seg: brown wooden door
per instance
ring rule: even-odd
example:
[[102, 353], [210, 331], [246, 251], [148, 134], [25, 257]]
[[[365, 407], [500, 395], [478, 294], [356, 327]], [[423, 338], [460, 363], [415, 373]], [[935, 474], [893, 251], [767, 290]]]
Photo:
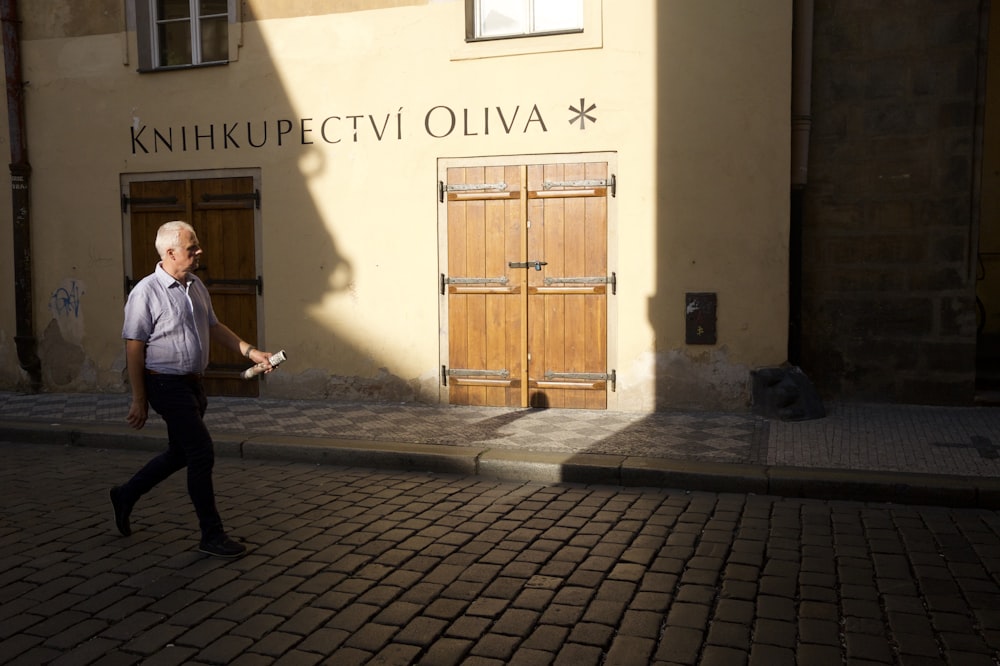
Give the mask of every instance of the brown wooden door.
[[538, 261], [537, 266], [528, 266], [528, 329], [530, 406], [601, 409], [607, 408], [607, 187], [588, 185], [607, 179], [607, 163], [568, 163], [528, 166], [528, 263]]
[[468, 405], [553, 407], [603, 409], [607, 407], [607, 186], [607, 163], [588, 163], [451, 168], [447, 170], [447, 230], [448, 276], [442, 276], [442, 291], [447, 294], [448, 328], [448, 362], [445, 369], [450, 403]]
[[[131, 234], [132, 267], [127, 280], [128, 286], [151, 272], [159, 260], [154, 244], [157, 229], [165, 222], [177, 219], [190, 221], [204, 250], [198, 275], [204, 281], [212, 296], [213, 306], [219, 319], [248, 341], [257, 342], [257, 298], [262, 279], [256, 274], [254, 211], [256, 197], [252, 177], [215, 178], [133, 182], [129, 184], [128, 210]], [[205, 379], [206, 392], [212, 395], [255, 397], [259, 394], [259, 379], [244, 380], [238, 375], [249, 365], [245, 358], [213, 343]]]
[[[448, 182], [459, 189], [449, 194], [447, 207], [448, 269], [446, 288], [448, 297], [449, 356], [448, 369], [449, 401], [454, 404], [493, 406], [518, 406], [522, 405], [524, 335], [523, 304], [524, 272], [510, 269], [507, 262], [522, 260], [524, 240], [523, 210], [525, 201], [520, 183], [523, 169], [517, 166], [448, 169]], [[505, 182], [506, 190], [486, 186]]]

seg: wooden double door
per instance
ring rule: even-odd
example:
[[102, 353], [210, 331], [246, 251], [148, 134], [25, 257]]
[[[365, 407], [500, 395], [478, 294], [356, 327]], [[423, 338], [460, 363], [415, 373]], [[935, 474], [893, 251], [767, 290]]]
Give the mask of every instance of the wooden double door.
[[[154, 245], [157, 229], [168, 220], [184, 220], [193, 225], [203, 250], [198, 276], [207, 285], [218, 318], [247, 341], [258, 343], [258, 297], [262, 294], [263, 277], [257, 272], [255, 218], [259, 195], [252, 176], [133, 181], [126, 184], [123, 193], [123, 211], [126, 215], [131, 260], [127, 266], [126, 291], [138, 280], [152, 272], [160, 259]], [[243, 380], [239, 375], [249, 364], [244, 357], [213, 343], [205, 379], [206, 392], [211, 395], [255, 397], [259, 394], [259, 379]]]
[[608, 298], [616, 290], [615, 275], [608, 272], [608, 198], [615, 185], [607, 162], [564, 163], [450, 167], [445, 170], [446, 178], [440, 185], [440, 199], [446, 206], [444, 265], [440, 286], [447, 323], [447, 361], [441, 370], [450, 404], [470, 405], [605, 409], [615, 372], [608, 368]]

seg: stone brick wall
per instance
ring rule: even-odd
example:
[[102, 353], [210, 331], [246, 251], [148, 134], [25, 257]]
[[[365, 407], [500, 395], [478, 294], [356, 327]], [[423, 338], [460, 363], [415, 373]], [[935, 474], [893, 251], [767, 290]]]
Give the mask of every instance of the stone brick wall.
[[976, 341], [974, 256], [976, 235], [974, 178], [976, 174], [981, 22], [986, 21], [981, 0], [926, 0], [871, 2], [864, 0], [818, 0], [815, 6], [814, 61], [809, 183], [805, 191], [802, 230], [802, 367], [826, 398], [959, 405], [974, 399]]

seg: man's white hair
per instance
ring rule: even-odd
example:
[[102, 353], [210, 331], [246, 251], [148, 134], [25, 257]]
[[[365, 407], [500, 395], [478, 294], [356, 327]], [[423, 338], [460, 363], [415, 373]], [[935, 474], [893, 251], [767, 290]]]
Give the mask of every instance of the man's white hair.
[[180, 249], [180, 235], [182, 231], [187, 231], [195, 234], [193, 227], [188, 222], [177, 220], [173, 220], [165, 223], [159, 227], [155, 241], [155, 247], [161, 259], [165, 258], [167, 250], [172, 249]]

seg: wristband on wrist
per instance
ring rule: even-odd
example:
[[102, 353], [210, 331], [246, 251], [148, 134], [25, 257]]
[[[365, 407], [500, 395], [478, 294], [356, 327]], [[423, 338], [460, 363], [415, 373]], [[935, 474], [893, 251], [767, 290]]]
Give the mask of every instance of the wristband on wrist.
[[257, 348], [252, 345], [248, 345], [248, 346], [244, 354], [245, 357], [249, 359], [249, 354]]

